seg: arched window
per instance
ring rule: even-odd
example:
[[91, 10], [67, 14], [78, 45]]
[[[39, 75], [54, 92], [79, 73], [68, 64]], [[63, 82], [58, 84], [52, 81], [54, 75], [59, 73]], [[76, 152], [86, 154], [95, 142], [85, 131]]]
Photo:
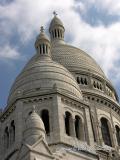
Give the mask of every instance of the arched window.
[[81, 84], [84, 84], [83, 78], [81, 76]]
[[40, 46], [40, 54], [42, 54], [42, 46], [40, 44], [39, 48]]
[[80, 84], [80, 79], [81, 78], [77, 77], [77, 83]]
[[106, 145], [111, 146], [112, 146], [110, 134], [108, 123], [108, 120], [105, 118], [101, 118], [101, 128], [103, 140]]
[[84, 84], [87, 85], [87, 79], [85, 77], [84, 81]]
[[97, 81], [97, 87], [99, 90], [99, 83]]
[[14, 121], [11, 122], [10, 131], [10, 144], [13, 144], [15, 141], [15, 126]]
[[79, 140], [80, 138], [80, 127], [81, 123], [80, 125], [80, 120], [79, 116], [75, 116], [75, 130], [76, 136]]
[[94, 88], [96, 88], [96, 82], [94, 80], [93, 86], [94, 84]]
[[120, 129], [117, 125], [115, 126], [116, 130], [116, 136], [119, 147], [120, 145]]
[[5, 128], [4, 137], [4, 147], [5, 149], [9, 147], [9, 132], [8, 127]]
[[80, 140], [84, 140], [84, 133], [83, 124], [81, 119], [77, 114], [75, 117], [75, 128], [76, 138], [78, 138]]
[[43, 121], [45, 128], [46, 134], [49, 135], [50, 131], [49, 117], [49, 113], [48, 110], [42, 110], [41, 115], [41, 117]]
[[65, 127], [66, 133], [69, 137], [71, 135], [70, 130], [71, 116], [72, 115], [68, 112], [65, 112]]

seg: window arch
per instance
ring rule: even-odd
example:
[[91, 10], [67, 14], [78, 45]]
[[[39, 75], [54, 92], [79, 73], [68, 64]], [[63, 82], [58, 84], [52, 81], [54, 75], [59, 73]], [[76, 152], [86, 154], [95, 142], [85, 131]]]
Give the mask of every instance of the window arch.
[[5, 149], [9, 147], [9, 132], [8, 127], [5, 128], [4, 137], [4, 147]]
[[117, 125], [115, 126], [116, 132], [116, 136], [119, 147], [120, 145], [120, 129]]
[[50, 131], [49, 117], [49, 113], [48, 110], [42, 110], [41, 113], [41, 117], [43, 121], [45, 128], [46, 134], [49, 135]]
[[77, 115], [75, 117], [75, 128], [76, 138], [78, 138], [80, 140], [84, 140], [83, 133], [84, 133], [83, 128], [83, 126], [81, 118]]
[[112, 146], [111, 137], [110, 136], [110, 132], [108, 122], [109, 121], [105, 118], [101, 118], [101, 130], [104, 143], [109, 146]]
[[15, 128], [14, 119], [11, 123], [10, 130], [10, 144], [13, 144], [15, 141]]
[[71, 127], [70, 129], [71, 119], [72, 117], [70, 113], [68, 111], [66, 112], [65, 113], [65, 127], [66, 133], [69, 137], [71, 135], [71, 131], [70, 133]]

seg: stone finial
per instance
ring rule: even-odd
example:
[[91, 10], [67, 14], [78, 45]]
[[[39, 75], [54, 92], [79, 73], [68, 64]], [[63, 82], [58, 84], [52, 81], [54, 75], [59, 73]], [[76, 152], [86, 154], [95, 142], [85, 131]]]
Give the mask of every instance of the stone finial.
[[42, 25], [40, 28], [40, 32], [43, 33], [44, 31], [44, 27]]
[[36, 106], [34, 104], [32, 108], [32, 113], [35, 113], [36, 111]]
[[58, 14], [57, 15], [56, 11], [53, 12], [54, 17], [56, 17]]

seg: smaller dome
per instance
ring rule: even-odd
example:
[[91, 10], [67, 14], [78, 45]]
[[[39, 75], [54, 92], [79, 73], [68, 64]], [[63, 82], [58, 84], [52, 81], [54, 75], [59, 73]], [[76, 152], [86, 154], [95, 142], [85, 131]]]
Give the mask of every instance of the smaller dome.
[[45, 33], [44, 34], [44, 30], [43, 26], [41, 26], [40, 33], [37, 37], [35, 43], [35, 45], [36, 49], [39, 45], [40, 44], [43, 42], [48, 41], [46, 42], [50, 43], [49, 39]]
[[62, 26], [64, 28], [62, 21], [56, 16], [55, 15], [50, 24], [50, 25], [49, 29], [54, 28], [52, 27], [59, 25], [57, 26]]
[[34, 110], [30, 112], [28, 117], [26, 121], [26, 129], [35, 128], [39, 129], [43, 131], [45, 131], [44, 125], [43, 122], [40, 117], [35, 111], [35, 109], [32, 109]]
[[30, 145], [33, 145], [39, 138], [41, 135], [45, 140], [45, 130], [43, 122], [40, 117], [36, 112], [34, 107], [33, 106], [33, 110], [30, 112], [26, 121], [26, 127], [24, 131], [24, 138], [26, 143]]
[[54, 42], [55, 43], [59, 42], [64, 43], [64, 35], [65, 29], [61, 20], [55, 15], [57, 15], [54, 11], [54, 17], [51, 22], [50, 25], [49, 30], [51, 41], [52, 44]]

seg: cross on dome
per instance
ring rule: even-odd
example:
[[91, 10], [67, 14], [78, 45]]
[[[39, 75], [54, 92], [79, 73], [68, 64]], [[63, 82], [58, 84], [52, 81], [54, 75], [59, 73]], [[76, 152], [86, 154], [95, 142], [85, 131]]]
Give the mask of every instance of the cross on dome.
[[44, 32], [44, 27], [42, 25], [40, 28], [40, 32], [44, 33], [42, 32]]
[[55, 10], [53, 13], [53, 15], [56, 17], [58, 15]]

